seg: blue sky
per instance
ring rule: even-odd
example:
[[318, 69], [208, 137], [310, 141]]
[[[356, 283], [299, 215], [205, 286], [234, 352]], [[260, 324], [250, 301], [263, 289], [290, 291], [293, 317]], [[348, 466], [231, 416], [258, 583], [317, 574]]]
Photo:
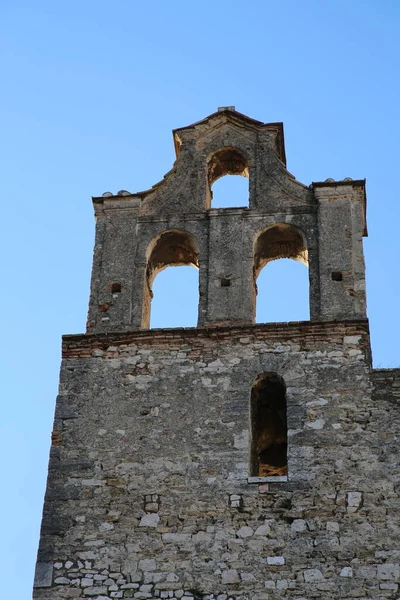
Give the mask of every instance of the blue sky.
[[[364, 244], [367, 264], [368, 305], [375, 366], [400, 366], [399, 319], [400, 276], [398, 173], [400, 127], [399, 112], [400, 6], [397, 0], [313, 0], [186, 2], [71, 0], [67, 2], [4, 0], [0, 6], [0, 154], [3, 228], [2, 233], [2, 392], [1, 449], [3, 492], [0, 499], [3, 519], [2, 567], [8, 581], [18, 581], [19, 600], [29, 599], [38, 538], [60, 358], [61, 334], [84, 332], [88, 297], [94, 230], [91, 196], [122, 189], [137, 191], [151, 187], [170, 169], [174, 158], [171, 130], [195, 122], [225, 105], [235, 105], [239, 111], [264, 122], [284, 121], [288, 168], [302, 183], [347, 177], [367, 179], [369, 237]], [[295, 264], [293, 275], [281, 270], [269, 275], [287, 287], [284, 296], [293, 297], [304, 280], [303, 266]], [[289, 303], [289, 319], [300, 318]]]

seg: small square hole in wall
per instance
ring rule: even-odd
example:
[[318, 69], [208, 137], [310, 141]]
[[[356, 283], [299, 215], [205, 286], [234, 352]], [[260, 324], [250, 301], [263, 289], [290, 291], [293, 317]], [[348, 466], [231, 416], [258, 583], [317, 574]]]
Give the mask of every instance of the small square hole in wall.
[[231, 280], [228, 278], [221, 278], [220, 283], [221, 281], [221, 287], [230, 287], [231, 285]]
[[112, 294], [117, 294], [121, 293], [121, 284], [119, 283], [113, 283], [111, 286], [111, 290]]
[[337, 271], [333, 271], [331, 274], [331, 277], [333, 281], [341, 281], [343, 280], [343, 276], [342, 272]]

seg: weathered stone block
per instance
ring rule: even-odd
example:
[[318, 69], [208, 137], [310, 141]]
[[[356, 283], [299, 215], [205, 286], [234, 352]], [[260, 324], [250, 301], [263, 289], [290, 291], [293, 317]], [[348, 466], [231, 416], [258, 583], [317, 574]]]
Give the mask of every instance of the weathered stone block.
[[322, 573], [319, 569], [309, 569], [304, 571], [304, 581], [307, 583], [311, 583], [323, 580], [325, 578], [324, 577]]
[[52, 585], [53, 567], [52, 563], [45, 563], [37, 562], [36, 567], [34, 581], [34, 587], [37, 588], [44, 587], [48, 587]]
[[399, 579], [400, 575], [400, 564], [386, 563], [377, 566], [377, 575], [378, 579], [383, 580], [388, 580], [395, 581]]
[[232, 584], [237, 583], [241, 580], [240, 579], [238, 572], [234, 569], [229, 569], [227, 570], [222, 572], [222, 577], [221, 575], [222, 583], [225, 584]]

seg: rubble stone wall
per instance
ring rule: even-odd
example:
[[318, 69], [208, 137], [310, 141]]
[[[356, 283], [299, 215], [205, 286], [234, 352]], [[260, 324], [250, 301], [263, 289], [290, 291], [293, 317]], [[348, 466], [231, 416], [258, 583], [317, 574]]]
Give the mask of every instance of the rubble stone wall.
[[[63, 600], [72, 598], [123, 599], [258, 600], [323, 598], [327, 600], [399, 598], [400, 552], [400, 502], [398, 496], [400, 469], [396, 456], [398, 447], [400, 370], [371, 372], [367, 321], [349, 321], [345, 323], [304, 323], [182, 330], [158, 330], [64, 338], [60, 390], [57, 403], [34, 595], [35, 600]], [[249, 405], [251, 388], [256, 378], [264, 372], [274, 372], [282, 376], [287, 386], [289, 479], [249, 481]]]

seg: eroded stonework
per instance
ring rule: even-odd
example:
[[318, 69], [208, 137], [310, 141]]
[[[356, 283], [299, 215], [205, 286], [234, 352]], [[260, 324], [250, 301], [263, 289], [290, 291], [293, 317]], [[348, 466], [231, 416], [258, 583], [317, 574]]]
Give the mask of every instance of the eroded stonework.
[[[140, 598], [167, 597], [301, 598], [393, 597], [399, 577], [398, 529], [400, 524], [397, 482], [400, 472], [397, 460], [398, 398], [389, 394], [378, 405], [375, 401], [369, 361], [368, 330], [365, 322], [240, 327], [236, 328], [137, 333], [113, 338], [68, 336], [64, 341], [64, 357], [55, 424], [63, 442], [52, 449], [39, 561], [53, 566], [53, 587], [36, 589], [35, 598]], [[287, 384], [289, 443], [289, 481], [248, 483], [248, 407], [251, 385], [258, 374], [267, 371], [280, 371]], [[398, 384], [400, 374], [392, 372]]]
[[[365, 315], [365, 285], [362, 237], [366, 232], [364, 181], [323, 182], [303, 187], [286, 171], [282, 124], [261, 124], [228, 108], [192, 126], [173, 132], [178, 160], [163, 182], [146, 192], [95, 198], [97, 223], [88, 330], [84, 335], [64, 336], [59, 395], [57, 401], [34, 592], [35, 600], [93, 599], [250, 600], [334, 600], [399, 598], [400, 559], [399, 438], [400, 370], [372, 370], [368, 322]], [[309, 264], [311, 321], [300, 323], [253, 324], [257, 274], [267, 261], [284, 256]], [[257, 477], [252, 470], [251, 395], [256, 380], [270, 374], [284, 382], [286, 407], [287, 476]], [[147, 330], [154, 275], [166, 265], [191, 263], [200, 269], [199, 327], [191, 329]], [[250, 200], [248, 209], [210, 209], [210, 184], [227, 171], [250, 177]]]

